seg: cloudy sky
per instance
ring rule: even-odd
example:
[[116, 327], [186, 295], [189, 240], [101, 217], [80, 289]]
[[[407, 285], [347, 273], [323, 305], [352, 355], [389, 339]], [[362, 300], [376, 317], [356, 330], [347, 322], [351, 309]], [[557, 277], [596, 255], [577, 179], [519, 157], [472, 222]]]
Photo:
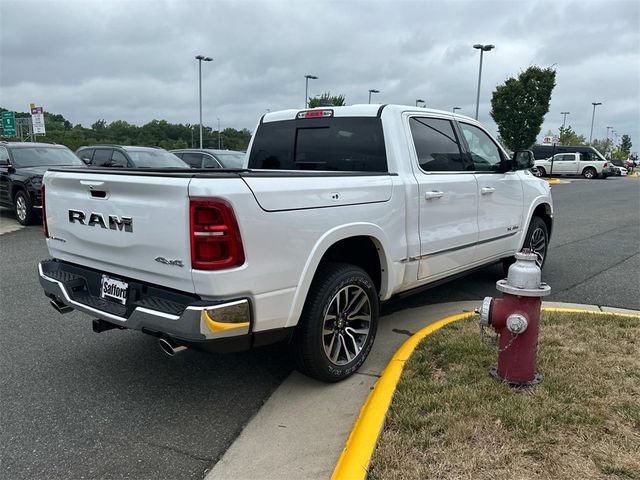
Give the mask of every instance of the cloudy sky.
[[474, 1], [396, 1], [248, 0], [244, 1], [166, 0], [86, 0], [27, 1], [0, 0], [0, 106], [26, 112], [31, 101], [86, 127], [101, 117], [108, 121], [123, 119], [139, 125], [155, 118], [184, 123], [198, 123], [198, 53], [215, 58], [213, 62], [203, 64], [203, 122], [216, 128], [218, 117], [223, 127], [252, 128], [264, 111], [304, 106], [304, 74], [315, 74], [319, 79], [310, 81], [309, 94], [345, 94], [348, 104], [367, 102], [369, 88], [381, 90], [374, 102], [412, 104], [419, 98], [426, 100], [429, 107], [447, 110], [459, 105], [462, 113], [474, 116], [479, 54], [472, 46], [476, 43], [495, 44], [497, 49], [485, 54], [480, 101], [480, 120], [496, 131], [489, 114], [491, 94], [496, 85], [531, 65], [557, 68], [557, 83], [541, 134], [562, 124], [561, 110], [571, 112], [566, 122], [588, 138], [593, 102], [603, 102], [596, 110], [594, 138], [606, 137], [606, 126], [612, 126], [620, 134], [630, 134], [636, 151], [640, 145], [640, 2], [636, 0]]

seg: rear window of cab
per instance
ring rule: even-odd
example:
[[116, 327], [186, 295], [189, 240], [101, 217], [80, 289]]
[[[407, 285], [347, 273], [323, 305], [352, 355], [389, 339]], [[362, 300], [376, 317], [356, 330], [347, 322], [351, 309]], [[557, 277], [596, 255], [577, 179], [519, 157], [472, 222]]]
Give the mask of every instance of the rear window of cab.
[[251, 150], [248, 168], [253, 169], [337, 171], [388, 172], [386, 153], [382, 125], [379, 117], [332, 117], [328, 118], [303, 118], [259, 124]]

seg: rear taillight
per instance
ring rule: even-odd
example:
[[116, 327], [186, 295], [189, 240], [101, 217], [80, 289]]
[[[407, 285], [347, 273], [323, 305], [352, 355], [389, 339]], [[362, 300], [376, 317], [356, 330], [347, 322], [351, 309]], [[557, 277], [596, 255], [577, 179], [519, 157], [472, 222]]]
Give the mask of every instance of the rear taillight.
[[239, 228], [231, 205], [222, 199], [190, 199], [190, 227], [192, 268], [202, 270], [215, 270], [235, 267], [243, 264], [245, 259]]
[[41, 188], [41, 198], [42, 214], [42, 218], [44, 234], [46, 238], [49, 238], [48, 231], [47, 221], [46, 217], [45, 196], [45, 188], [44, 183]]
[[609, 165], [605, 162], [603, 166], [603, 168], [605, 168]]

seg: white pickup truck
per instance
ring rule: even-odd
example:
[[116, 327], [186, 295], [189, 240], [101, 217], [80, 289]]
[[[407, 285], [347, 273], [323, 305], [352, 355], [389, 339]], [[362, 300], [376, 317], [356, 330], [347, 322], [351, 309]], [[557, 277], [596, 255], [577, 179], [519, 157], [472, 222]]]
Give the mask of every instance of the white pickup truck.
[[597, 177], [605, 178], [613, 174], [610, 164], [607, 160], [589, 152], [577, 152], [575, 153], [563, 153], [557, 154], [550, 158], [535, 160], [534, 163], [539, 176], [556, 175], [581, 175], [588, 179], [599, 178]]
[[250, 144], [243, 170], [214, 170], [52, 169], [44, 176], [44, 227], [51, 259], [39, 264], [40, 282], [53, 306], [60, 312], [76, 309], [94, 317], [93, 328], [98, 332], [112, 328], [132, 328], [157, 337], [168, 354], [192, 347], [223, 349], [248, 348], [282, 340], [291, 340], [298, 369], [323, 381], [337, 381], [355, 372], [366, 359], [375, 337], [380, 304], [399, 293], [421, 288], [485, 265], [508, 260], [524, 246], [537, 252], [542, 267], [547, 254], [553, 214], [549, 184], [529, 173], [534, 158], [530, 151], [516, 152], [512, 159], [481, 125], [470, 118], [441, 111], [395, 105], [358, 105], [274, 112], [262, 116]]

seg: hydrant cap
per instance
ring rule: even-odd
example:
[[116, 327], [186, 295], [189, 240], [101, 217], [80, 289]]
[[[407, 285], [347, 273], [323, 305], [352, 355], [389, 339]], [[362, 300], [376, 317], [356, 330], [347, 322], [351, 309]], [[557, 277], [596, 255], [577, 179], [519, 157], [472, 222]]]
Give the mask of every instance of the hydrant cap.
[[515, 253], [515, 255], [516, 260], [533, 261], [534, 263], [537, 259], [537, 255], [535, 253], [528, 251], [522, 251]]
[[496, 288], [504, 293], [521, 296], [538, 297], [545, 296], [550, 293], [550, 287], [541, 281], [541, 271], [536, 262], [537, 258], [537, 254], [527, 251], [524, 251], [515, 253], [516, 262], [509, 267], [507, 279], [496, 282]]

